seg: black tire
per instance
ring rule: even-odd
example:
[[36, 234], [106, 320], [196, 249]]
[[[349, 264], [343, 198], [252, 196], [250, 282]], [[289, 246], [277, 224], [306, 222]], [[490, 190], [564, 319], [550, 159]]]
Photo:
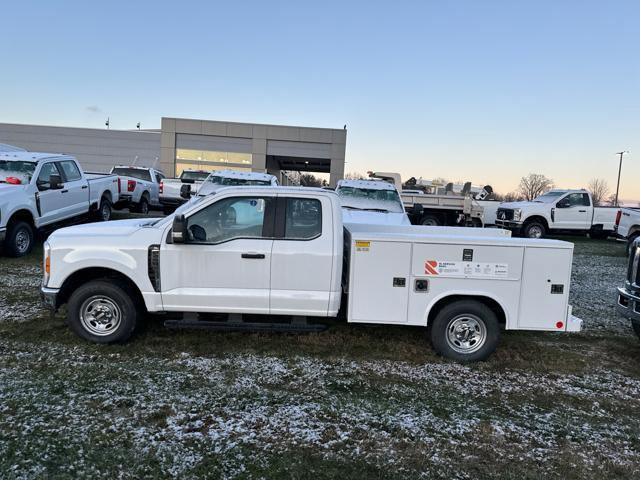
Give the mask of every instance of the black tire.
[[125, 290], [108, 280], [94, 280], [81, 286], [71, 294], [67, 306], [67, 322], [72, 331], [82, 338], [91, 342], [103, 344], [124, 342], [129, 339], [135, 329], [138, 322], [139, 313], [134, 300]]
[[163, 210], [164, 215], [168, 215], [174, 213], [176, 209], [176, 207], [170, 206], [165, 206], [164, 205]]
[[97, 212], [97, 217], [98, 221], [108, 221], [111, 219], [112, 209], [112, 204], [107, 198], [103, 198]]
[[609, 235], [609, 231], [598, 230], [594, 230], [589, 233], [589, 237], [592, 239], [596, 239], [601, 240], [607, 239]]
[[32, 251], [35, 241], [35, 233], [31, 224], [24, 221], [17, 221], [11, 223], [8, 228], [4, 244], [4, 249], [7, 256], [14, 257], [21, 257], [27, 255]]
[[135, 211], [138, 213], [145, 214], [145, 215], [149, 213], [149, 201], [147, 196], [143, 195], [140, 200], [140, 202], [136, 206]]
[[640, 320], [633, 319], [631, 320], [632, 326], [632, 327], [636, 335], [640, 338]]
[[424, 216], [423, 216], [420, 223], [424, 226], [440, 226], [443, 224], [442, 223], [438, 217], [433, 215], [426, 215]]
[[526, 223], [522, 231], [522, 235], [527, 238], [543, 238], [546, 234], [546, 228], [544, 224], [538, 221], [534, 220]]
[[[486, 360], [495, 350], [499, 341], [500, 329], [498, 320], [494, 312], [487, 305], [475, 300], [459, 300], [448, 305], [440, 310], [433, 321], [431, 328], [431, 342], [437, 353], [447, 358], [461, 362], [470, 362]], [[472, 332], [467, 341], [463, 338], [467, 334], [464, 332]], [[456, 336], [456, 327], [460, 328]]]
[[627, 255], [628, 256], [630, 255], [633, 244], [640, 234], [640, 233], [634, 233], [633, 235], [628, 238], [626, 249]]

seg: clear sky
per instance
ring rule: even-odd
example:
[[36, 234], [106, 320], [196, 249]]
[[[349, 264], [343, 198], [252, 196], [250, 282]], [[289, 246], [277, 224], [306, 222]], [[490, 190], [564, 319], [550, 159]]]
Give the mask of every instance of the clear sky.
[[108, 115], [113, 128], [158, 128], [161, 116], [171, 116], [340, 128], [348, 124], [347, 171], [396, 170], [407, 176], [438, 177], [492, 184], [498, 192], [514, 190], [520, 177], [530, 172], [547, 174], [561, 187], [583, 187], [593, 177], [605, 178], [615, 190], [618, 150], [630, 150], [623, 167], [621, 198], [640, 199], [640, 19], [640, 1], [535, 0], [471, 1], [294, 1], [120, 2], [3, 0], [2, 5], [2, 41], [0, 45], [0, 122], [102, 127]]

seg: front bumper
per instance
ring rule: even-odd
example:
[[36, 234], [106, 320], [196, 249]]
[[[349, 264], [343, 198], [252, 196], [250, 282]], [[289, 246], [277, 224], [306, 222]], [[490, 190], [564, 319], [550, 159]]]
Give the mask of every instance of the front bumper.
[[617, 288], [618, 295], [617, 296], [616, 306], [619, 313], [633, 320], [640, 320], [640, 296], [630, 291], [628, 283], [624, 288]]
[[0, 228], [0, 242], [3, 242], [5, 240], [6, 236], [6, 228], [2, 228], [1, 230]]
[[503, 228], [511, 230], [515, 230], [517, 231], [521, 229], [523, 224], [520, 222], [510, 220], [506, 220], [496, 219], [495, 221], [495, 225], [496, 225]]
[[58, 305], [57, 302], [57, 298], [59, 293], [59, 289], [49, 288], [41, 286], [40, 290], [40, 294], [42, 302], [44, 307], [53, 312], [57, 310]]

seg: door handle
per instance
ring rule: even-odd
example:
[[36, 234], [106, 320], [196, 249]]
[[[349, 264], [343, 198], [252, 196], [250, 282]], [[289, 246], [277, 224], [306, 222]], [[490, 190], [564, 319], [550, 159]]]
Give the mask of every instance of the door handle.
[[586, 213], [586, 210], [579, 210], [579, 213]]
[[62, 194], [67, 193], [68, 193], [68, 190], [62, 190], [61, 192]]
[[80, 188], [85, 189], [89, 188], [88, 187], [88, 185], [84, 185]]
[[250, 259], [263, 259], [265, 258], [265, 254], [257, 253], [242, 253], [241, 256], [241, 258]]

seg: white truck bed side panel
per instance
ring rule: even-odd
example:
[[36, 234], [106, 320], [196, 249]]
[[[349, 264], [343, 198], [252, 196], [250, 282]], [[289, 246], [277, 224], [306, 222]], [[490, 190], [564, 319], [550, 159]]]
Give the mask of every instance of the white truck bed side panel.
[[[551, 330], [562, 331], [566, 329], [566, 322], [572, 261], [572, 249], [543, 249], [532, 247], [527, 247], [524, 254], [521, 299], [517, 325], [517, 329], [540, 330]], [[563, 285], [561, 293], [551, 293], [554, 285]], [[558, 322], [563, 322], [560, 327]]]
[[603, 224], [603, 230], [608, 230], [613, 231], [615, 226], [615, 222], [618, 210], [618, 207], [595, 207], [593, 216], [592, 225], [596, 225]]
[[[392, 242], [359, 240], [357, 236], [353, 236], [351, 248], [351, 266], [349, 288], [349, 322], [386, 323], [405, 323], [407, 319], [408, 295], [408, 287], [406, 283], [410, 273], [411, 251], [411, 242]], [[394, 278], [405, 279], [404, 285], [394, 285]]]
[[[522, 269], [523, 248], [515, 246], [507, 248], [487, 245], [439, 244], [428, 244], [420, 243], [414, 245], [411, 278], [408, 323], [415, 325], [427, 325], [428, 313], [435, 304], [444, 297], [454, 294], [459, 295], [488, 297], [499, 303], [505, 311], [507, 326], [517, 317]], [[415, 290], [415, 281], [421, 279], [429, 281], [429, 287], [427, 292]], [[472, 257], [472, 261], [465, 261], [465, 250], [467, 259]]]

